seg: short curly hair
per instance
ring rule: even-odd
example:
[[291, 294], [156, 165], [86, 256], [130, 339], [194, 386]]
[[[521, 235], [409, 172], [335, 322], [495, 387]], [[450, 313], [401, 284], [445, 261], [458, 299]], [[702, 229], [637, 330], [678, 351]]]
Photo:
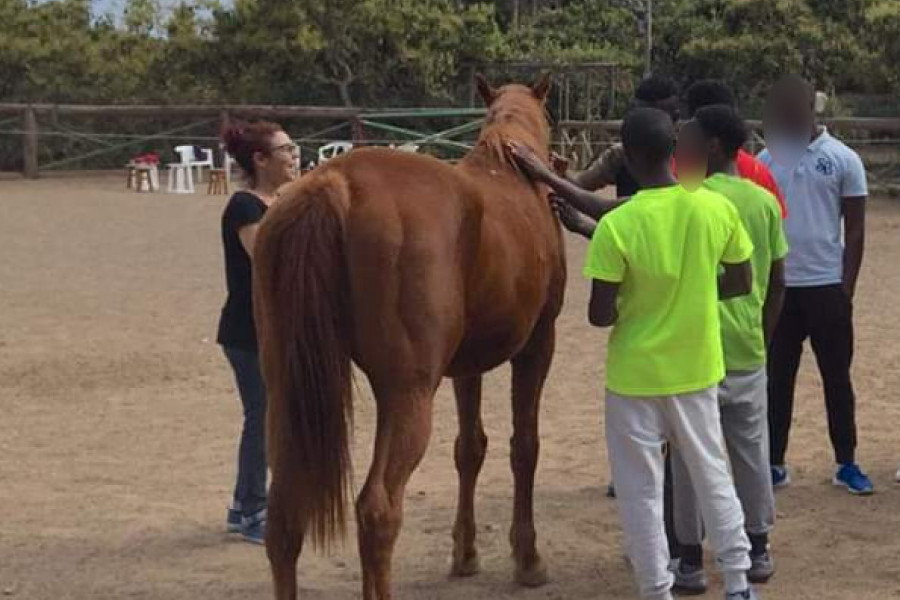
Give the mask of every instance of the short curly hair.
[[694, 119], [702, 131], [705, 137], [719, 140], [725, 153], [730, 157], [734, 157], [742, 146], [747, 142], [749, 133], [745, 122], [733, 107], [726, 104], [716, 104], [702, 107], [695, 112]]
[[646, 103], [656, 103], [679, 95], [678, 87], [674, 81], [668, 77], [660, 75], [653, 75], [642, 80], [636, 89], [634, 96], [636, 99]]
[[687, 90], [685, 96], [689, 116], [692, 116], [701, 108], [712, 105], [727, 105], [732, 107], [736, 107], [736, 99], [731, 89], [722, 80], [708, 79], [704, 79], [693, 83]]

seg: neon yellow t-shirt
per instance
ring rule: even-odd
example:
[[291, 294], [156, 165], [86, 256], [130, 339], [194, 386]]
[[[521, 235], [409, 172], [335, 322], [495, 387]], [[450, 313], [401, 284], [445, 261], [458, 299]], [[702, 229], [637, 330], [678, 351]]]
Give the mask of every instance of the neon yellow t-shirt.
[[766, 352], [762, 312], [767, 293], [772, 262], [785, 258], [789, 249], [783, 230], [780, 209], [776, 199], [770, 192], [746, 179], [724, 174], [715, 174], [705, 180], [703, 187], [726, 197], [735, 207], [754, 247], [752, 259], [753, 275], [753, 289], [749, 295], [720, 302], [719, 308], [725, 364], [727, 371], [755, 370], [766, 364]]
[[584, 269], [586, 277], [620, 284], [617, 301], [618, 317], [609, 339], [607, 358], [607, 387], [615, 393], [627, 396], [649, 396], [672, 395], [696, 391], [716, 385], [725, 375], [718, 308], [718, 271], [721, 263], [738, 264], [751, 259], [753, 247], [742, 225], [736, 208], [721, 195], [702, 189], [690, 193], [679, 185], [640, 191], [629, 202], [601, 219], [591, 242]]

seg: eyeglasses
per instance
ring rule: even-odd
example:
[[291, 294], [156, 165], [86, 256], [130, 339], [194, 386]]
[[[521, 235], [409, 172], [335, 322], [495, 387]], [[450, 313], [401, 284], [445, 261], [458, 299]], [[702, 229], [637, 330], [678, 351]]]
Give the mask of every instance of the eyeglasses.
[[297, 154], [299, 151], [299, 146], [294, 143], [287, 143], [272, 148], [269, 152], [273, 153], [286, 150], [291, 154]]

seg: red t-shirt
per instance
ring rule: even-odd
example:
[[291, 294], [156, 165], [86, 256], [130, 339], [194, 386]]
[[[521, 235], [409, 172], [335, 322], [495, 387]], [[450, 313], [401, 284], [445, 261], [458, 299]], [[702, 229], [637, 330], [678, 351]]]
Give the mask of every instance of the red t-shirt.
[[786, 218], [787, 212], [784, 198], [773, 176], [767, 166], [759, 161], [754, 156], [742, 149], [738, 151], [736, 164], [739, 175], [743, 178], [748, 179], [772, 193], [777, 199], [781, 209], [782, 218]]

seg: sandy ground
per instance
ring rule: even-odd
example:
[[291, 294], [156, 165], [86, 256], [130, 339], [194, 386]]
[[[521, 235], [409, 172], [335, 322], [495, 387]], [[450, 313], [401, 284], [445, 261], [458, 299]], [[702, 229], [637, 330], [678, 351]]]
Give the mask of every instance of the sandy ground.
[[[0, 182], [0, 596], [33, 600], [128, 598], [270, 598], [268, 566], [262, 549], [229, 539], [223, 532], [224, 509], [231, 491], [240, 412], [230, 371], [213, 338], [224, 287], [218, 225], [223, 197], [146, 195], [123, 192], [121, 177]], [[544, 399], [541, 461], [537, 477], [536, 514], [540, 545], [554, 581], [540, 590], [522, 590], [513, 586], [506, 535], [511, 513], [511, 477], [508, 466], [509, 413], [507, 368], [488, 376], [484, 415], [491, 443], [478, 494], [479, 543], [484, 573], [463, 581], [448, 580], [447, 569], [457, 484], [451, 456], [456, 418], [448, 385], [440, 390], [430, 451], [410, 484], [405, 521], [394, 562], [396, 597], [422, 599], [632, 598], [632, 578], [623, 559], [616, 506], [602, 494], [609, 473], [601, 430], [601, 388], [605, 335], [585, 324], [586, 284], [578, 276], [585, 244], [569, 239], [572, 279], [560, 329], [558, 353]], [[872, 201], [868, 254], [857, 305], [858, 355], [855, 371], [860, 407], [861, 461], [876, 481], [876, 496], [856, 499], [830, 486], [832, 459], [825, 432], [822, 391], [811, 361], [803, 365], [790, 461], [795, 467], [795, 486], [777, 495], [779, 521], [773, 542], [780, 572], [765, 590], [766, 599], [900, 599], [900, 488], [892, 480], [900, 455], [900, 403], [896, 391], [900, 375], [900, 269], [900, 204]], [[301, 583], [305, 599], [358, 598], [360, 573], [353, 539], [342, 550], [324, 558], [307, 552], [301, 559]], [[366, 389], [358, 405], [355, 452], [359, 482], [370, 457], [373, 404]], [[719, 598], [718, 575], [712, 595]]]

